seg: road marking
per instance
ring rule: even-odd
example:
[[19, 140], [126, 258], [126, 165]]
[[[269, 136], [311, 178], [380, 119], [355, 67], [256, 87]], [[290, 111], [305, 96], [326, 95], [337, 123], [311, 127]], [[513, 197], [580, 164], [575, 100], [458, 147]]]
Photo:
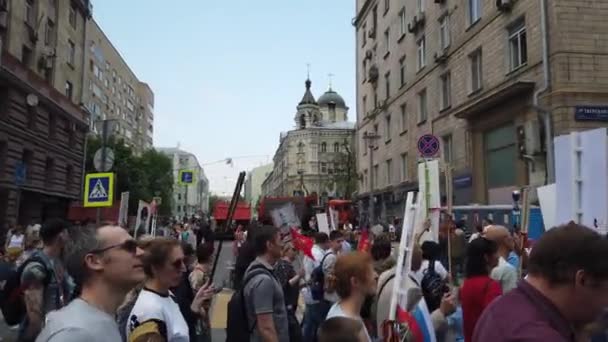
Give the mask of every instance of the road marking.
[[224, 291], [216, 295], [212, 304], [210, 311], [211, 329], [226, 329], [227, 325], [227, 306], [232, 296], [233, 292], [232, 290], [224, 290]]

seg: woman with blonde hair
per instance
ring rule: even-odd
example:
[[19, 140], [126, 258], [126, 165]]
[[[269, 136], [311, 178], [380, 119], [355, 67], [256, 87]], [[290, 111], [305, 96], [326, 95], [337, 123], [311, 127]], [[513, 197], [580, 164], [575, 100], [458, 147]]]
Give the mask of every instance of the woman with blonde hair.
[[294, 246], [290, 241], [283, 244], [282, 257], [276, 264], [274, 271], [276, 277], [282, 287], [284, 295], [288, 318], [289, 328], [290, 342], [297, 342], [302, 341], [302, 331], [295, 315], [298, 304], [300, 281], [304, 276], [304, 272], [303, 268], [297, 271], [296, 270], [293, 264], [295, 261], [298, 253]]
[[[377, 274], [374, 269], [372, 258], [368, 253], [356, 251], [338, 256], [337, 260], [334, 267], [334, 273], [330, 280], [334, 283], [334, 287], [336, 292], [341, 299], [331, 307], [328, 313], [326, 319], [337, 317], [347, 317], [359, 321], [363, 327], [364, 325], [360, 312], [367, 296], [374, 295], [376, 290], [377, 280]], [[362, 338], [366, 341], [372, 341], [369, 333], [366, 329], [362, 329]]]

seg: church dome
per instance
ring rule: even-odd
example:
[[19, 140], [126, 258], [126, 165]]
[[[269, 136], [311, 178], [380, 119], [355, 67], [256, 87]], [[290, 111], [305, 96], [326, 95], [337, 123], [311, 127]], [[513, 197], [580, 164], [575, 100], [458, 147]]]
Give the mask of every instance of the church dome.
[[331, 88], [321, 96], [318, 100], [319, 107], [320, 106], [328, 106], [329, 104], [333, 104], [338, 108], [346, 108], [346, 105], [344, 100], [338, 93], [334, 91]]

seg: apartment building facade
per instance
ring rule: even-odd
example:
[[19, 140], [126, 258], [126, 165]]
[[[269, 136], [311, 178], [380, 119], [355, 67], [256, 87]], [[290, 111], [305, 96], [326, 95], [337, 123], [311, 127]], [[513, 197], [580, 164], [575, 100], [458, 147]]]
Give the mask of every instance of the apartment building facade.
[[151, 148], [153, 143], [154, 95], [151, 89], [146, 83], [139, 81], [129, 66], [95, 20], [89, 20], [86, 26], [87, 34], [86, 36], [84, 86], [83, 102], [91, 114], [91, 130], [97, 133], [100, 128], [99, 122], [103, 120], [112, 120], [113, 134], [123, 139], [128, 146], [137, 154]]
[[[553, 182], [550, 136], [606, 125], [608, 117], [608, 40], [605, 18], [608, 12], [602, 1], [526, 0], [357, 0], [357, 13], [353, 21], [357, 34], [357, 131], [359, 195], [361, 208], [369, 208], [370, 199], [375, 202], [373, 216], [384, 220], [402, 216], [406, 193], [417, 188], [418, 138], [424, 134], [433, 134], [441, 140], [440, 159], [453, 169], [454, 203], [511, 204], [511, 190], [527, 185], [540, 185]], [[373, 141], [365, 140], [365, 133], [379, 136]]]
[[273, 164], [271, 163], [254, 168], [247, 172], [247, 176], [244, 185], [244, 196], [245, 200], [251, 205], [251, 211], [252, 217], [255, 217], [257, 214], [256, 208], [259, 200], [262, 195], [262, 185], [264, 181], [269, 175], [273, 169]]
[[[157, 148], [158, 151], [170, 157], [173, 161], [173, 170], [175, 182], [173, 188], [173, 201], [172, 216], [179, 219], [193, 215], [210, 212], [209, 203], [210, 192], [209, 181], [205, 173], [196, 156], [189, 152], [176, 148]], [[180, 170], [190, 170], [194, 171], [194, 184], [186, 186], [179, 183], [179, 176]]]
[[4, 230], [10, 224], [24, 224], [39, 223], [49, 218], [65, 216], [70, 201], [79, 199], [86, 136], [88, 129], [88, 113], [80, 106], [82, 91], [83, 54], [85, 23], [92, 17], [92, 6], [89, 0], [68, 0], [38, 1], [34, 0], [12, 1], [0, 1], [0, 39], [2, 43], [0, 69], [0, 230]]

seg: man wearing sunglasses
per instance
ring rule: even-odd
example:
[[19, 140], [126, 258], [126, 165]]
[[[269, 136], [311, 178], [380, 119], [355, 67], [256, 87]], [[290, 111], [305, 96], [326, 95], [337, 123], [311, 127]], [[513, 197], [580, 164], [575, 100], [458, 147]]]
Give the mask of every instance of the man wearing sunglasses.
[[121, 341], [121, 337], [114, 317], [117, 309], [123, 301], [128, 292], [145, 278], [141, 258], [143, 252], [138, 246], [136, 242], [123, 228], [116, 226], [104, 226], [97, 228], [88, 226], [75, 229], [70, 232], [70, 240], [66, 245], [65, 253], [66, 267], [76, 284], [81, 289], [80, 295], [64, 308], [48, 315], [46, 321], [46, 326], [36, 340], [38, 342], [74, 342], [78, 341], [97, 342]]

